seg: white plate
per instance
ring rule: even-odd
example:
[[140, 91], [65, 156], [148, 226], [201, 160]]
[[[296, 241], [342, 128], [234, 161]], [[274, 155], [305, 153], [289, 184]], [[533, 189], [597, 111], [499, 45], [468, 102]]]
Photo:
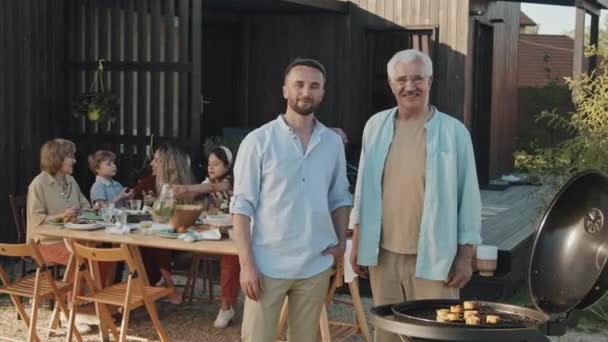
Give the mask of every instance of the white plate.
[[204, 219], [204, 223], [207, 224], [215, 226], [224, 227], [232, 226], [232, 218], [230, 214], [221, 214], [217, 215], [209, 215]]
[[78, 230], [92, 230], [102, 228], [106, 226], [103, 223], [99, 222], [91, 222], [93, 223], [81, 224], [71, 223], [67, 223], [63, 226], [66, 228]]
[[143, 210], [138, 210], [124, 209], [123, 211], [127, 213], [129, 215], [142, 215], [147, 214], [147, 212]]

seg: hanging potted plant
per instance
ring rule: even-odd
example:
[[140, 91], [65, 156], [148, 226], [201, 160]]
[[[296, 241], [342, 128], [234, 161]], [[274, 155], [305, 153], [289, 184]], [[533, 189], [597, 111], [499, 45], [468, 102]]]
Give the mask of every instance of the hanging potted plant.
[[72, 115], [76, 118], [85, 117], [86, 120], [97, 122], [113, 122], [116, 118], [120, 110], [120, 106], [117, 96], [113, 94], [105, 92], [103, 80], [103, 63], [104, 59], [98, 61], [98, 66], [88, 92], [80, 94], [72, 103]]

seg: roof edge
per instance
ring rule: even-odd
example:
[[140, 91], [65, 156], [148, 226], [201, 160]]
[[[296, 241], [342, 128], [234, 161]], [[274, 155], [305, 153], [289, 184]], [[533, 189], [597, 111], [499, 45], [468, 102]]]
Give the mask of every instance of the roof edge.
[[290, 3], [316, 8], [324, 10], [342, 13], [346, 13], [348, 4], [347, 2], [335, 0], [281, 0], [279, 1]]

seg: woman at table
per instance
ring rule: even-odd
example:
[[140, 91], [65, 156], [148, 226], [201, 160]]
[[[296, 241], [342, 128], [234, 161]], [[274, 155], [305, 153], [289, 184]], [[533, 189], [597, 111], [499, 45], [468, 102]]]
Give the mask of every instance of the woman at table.
[[42, 146], [40, 156], [40, 164], [41, 172], [33, 179], [28, 188], [27, 201], [27, 241], [41, 241], [40, 251], [46, 263], [66, 265], [71, 254], [62, 241], [37, 235], [36, 231], [39, 226], [48, 221], [78, 216], [82, 210], [91, 208], [90, 204], [82, 193], [78, 184], [72, 176], [74, 164], [76, 163], [75, 156], [76, 149], [73, 142], [63, 139], [54, 139], [47, 142]]
[[[91, 205], [82, 193], [78, 184], [72, 176], [74, 164], [76, 163], [75, 156], [76, 149], [73, 142], [63, 139], [54, 139], [47, 142], [42, 146], [40, 156], [40, 164], [41, 172], [33, 179], [28, 188], [27, 201], [27, 226], [26, 233], [28, 242], [40, 241], [39, 250], [46, 264], [67, 265], [71, 254], [61, 239], [50, 238], [36, 234], [39, 227], [51, 220], [60, 220], [66, 217], [75, 217], [79, 215], [81, 210], [90, 209]], [[100, 263], [100, 278], [106, 282], [111, 279], [111, 263]], [[86, 317], [80, 315], [76, 317], [78, 331], [85, 332], [90, 330], [89, 326], [81, 322], [87, 321]]]
[[[233, 174], [232, 170], [233, 162], [233, 156], [230, 150], [224, 146], [220, 146], [211, 150], [208, 157], [208, 176], [203, 183], [199, 184], [180, 186], [175, 186], [174, 189], [175, 196], [179, 198], [190, 198], [205, 194], [209, 196], [211, 204], [215, 209], [220, 209], [227, 208], [229, 202], [232, 195], [233, 181]], [[213, 326], [222, 329], [227, 327], [227, 326], [235, 314], [234, 305], [236, 304], [240, 287], [239, 277], [240, 271], [238, 256], [224, 255], [221, 259], [220, 284], [221, 282], [221, 304], [219, 312]]]
[[[160, 190], [164, 184], [176, 185], [189, 184], [193, 184], [195, 180], [190, 168], [190, 163], [188, 155], [182, 150], [172, 145], [161, 145], [155, 152], [151, 165], [152, 173], [156, 179], [156, 194], [160, 194]], [[172, 254], [172, 250], [153, 248], [140, 248], [150, 284], [154, 285], [162, 278], [166, 286], [174, 289], [174, 284], [170, 275]], [[171, 303], [178, 304], [181, 302], [181, 296], [174, 291], [168, 298]]]

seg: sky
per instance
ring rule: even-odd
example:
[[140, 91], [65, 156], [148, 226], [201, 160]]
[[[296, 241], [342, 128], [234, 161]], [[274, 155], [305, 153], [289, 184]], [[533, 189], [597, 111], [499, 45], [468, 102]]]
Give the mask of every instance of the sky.
[[[531, 4], [522, 3], [521, 6], [522, 11], [528, 15], [533, 20], [540, 25], [539, 34], [562, 34], [565, 32], [574, 30], [575, 22], [575, 9], [572, 7]], [[602, 12], [600, 27], [604, 27], [604, 21], [606, 17], [607, 10]], [[590, 20], [588, 16], [585, 22], [586, 26], [590, 25]]]

